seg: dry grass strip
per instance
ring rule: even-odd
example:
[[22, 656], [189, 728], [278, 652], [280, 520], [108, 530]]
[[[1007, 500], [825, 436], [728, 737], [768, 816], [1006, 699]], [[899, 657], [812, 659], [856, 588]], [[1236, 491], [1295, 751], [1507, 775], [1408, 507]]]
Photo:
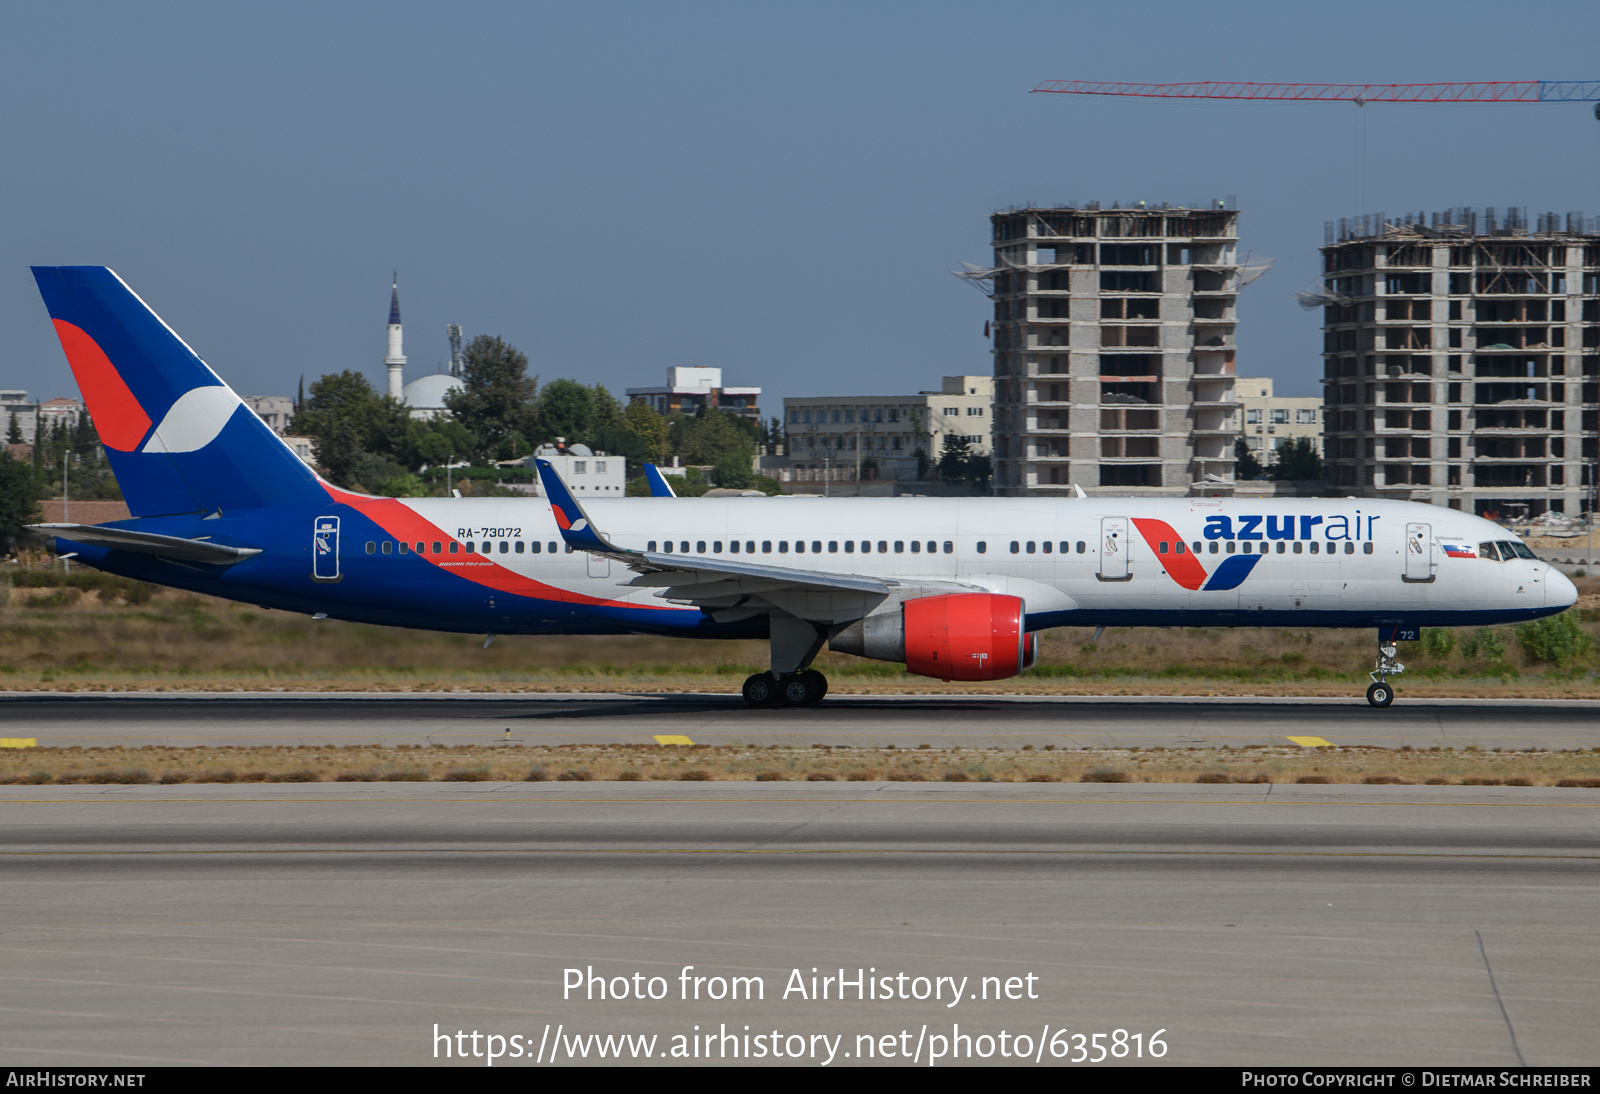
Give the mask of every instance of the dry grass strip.
[[1530, 751], [1341, 747], [1313, 749], [1267, 746], [1236, 748], [1120, 749], [865, 747], [586, 745], [528, 746], [523, 745], [401, 746], [112, 747], [51, 747], [0, 751], [0, 785], [366, 782], [652, 781], [758, 781], [1036, 782], [1549, 786], [1600, 789], [1600, 750]]

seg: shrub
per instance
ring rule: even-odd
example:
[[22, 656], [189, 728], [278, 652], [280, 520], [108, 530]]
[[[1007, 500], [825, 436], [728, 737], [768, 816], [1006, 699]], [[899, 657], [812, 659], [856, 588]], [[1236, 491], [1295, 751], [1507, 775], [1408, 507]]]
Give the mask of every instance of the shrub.
[[1086, 783], [1126, 783], [1131, 781], [1131, 776], [1126, 772], [1119, 771], [1102, 768], [1097, 768], [1081, 776], [1079, 781]]
[[546, 768], [540, 766], [536, 766], [530, 770], [524, 781], [536, 782], [545, 781], [549, 781], [552, 777]]
[[320, 775], [315, 771], [304, 768], [268, 775], [266, 781], [274, 782], [303, 783], [321, 781]]
[[1469, 636], [1463, 639], [1461, 645], [1463, 656], [1469, 659], [1484, 658], [1491, 661], [1500, 661], [1506, 652], [1506, 645], [1502, 637], [1490, 628], [1481, 628]]
[[1521, 624], [1516, 627], [1516, 643], [1530, 660], [1552, 663], [1562, 668], [1568, 667], [1590, 650], [1591, 638], [1573, 615], [1569, 613]]
[[592, 773], [585, 769], [569, 769], [557, 777], [557, 781], [592, 781], [594, 777]]
[[1195, 782], [1202, 784], [1218, 784], [1231, 782], [1229, 776], [1226, 774], [1218, 772], [1204, 772], [1196, 777]]
[[755, 774], [755, 781], [763, 782], [770, 781], [785, 781], [783, 775], [776, 771], [772, 770], [764, 770]]
[[701, 769], [691, 769], [683, 772], [678, 775], [678, 781], [711, 781], [711, 776], [709, 772]]
[[1332, 784], [1334, 781], [1332, 777], [1327, 775], [1301, 775], [1296, 780], [1297, 784], [1323, 785], [1328, 784]]
[[620, 772], [617, 777], [617, 781], [641, 781], [642, 777], [641, 773], [632, 769]]
[[1430, 628], [1423, 631], [1421, 644], [1424, 651], [1428, 656], [1440, 659], [1447, 658], [1453, 650], [1456, 644], [1456, 636], [1453, 630], [1442, 628]]

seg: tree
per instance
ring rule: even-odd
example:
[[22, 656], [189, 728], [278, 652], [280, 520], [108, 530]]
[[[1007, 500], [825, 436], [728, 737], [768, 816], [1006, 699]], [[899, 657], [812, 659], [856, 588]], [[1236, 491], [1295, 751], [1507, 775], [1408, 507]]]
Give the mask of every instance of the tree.
[[1235, 479], [1241, 481], [1253, 479], [1263, 474], [1264, 469], [1245, 440], [1241, 439], [1236, 441], [1235, 448]]
[[539, 424], [544, 439], [553, 441], [557, 437], [565, 438], [568, 443], [587, 442], [596, 422], [595, 393], [589, 388], [571, 379], [558, 379], [545, 386], [539, 396]]
[[670, 423], [670, 434], [673, 450], [689, 464], [714, 464], [724, 456], [737, 452], [744, 453], [747, 457], [756, 451], [755, 423], [720, 410], [703, 408], [694, 416], [674, 416]]
[[952, 434], [946, 434], [943, 439], [941, 454], [937, 465], [940, 480], [949, 483], [957, 483], [965, 481], [969, 462], [971, 458], [971, 443], [962, 437]]
[[665, 419], [646, 403], [637, 401], [628, 403], [623, 412], [623, 423], [631, 431], [644, 439], [647, 446], [647, 460], [659, 463], [665, 461], [670, 454], [670, 429]]
[[592, 389], [595, 411], [593, 427], [596, 431], [606, 429], [625, 428], [622, 407], [614, 396], [601, 384], [595, 384]]
[[713, 467], [710, 476], [712, 481], [718, 488], [747, 489], [752, 486], [755, 476], [751, 468], [752, 455], [748, 453], [730, 453], [717, 461]]
[[9, 416], [9, 422], [6, 441], [7, 445], [24, 443], [24, 435], [15, 411], [12, 411]]
[[1291, 440], [1287, 438], [1280, 440], [1276, 446], [1273, 463], [1268, 472], [1273, 479], [1287, 481], [1313, 481], [1323, 479], [1323, 466], [1321, 457], [1311, 439], [1302, 437]]
[[40, 478], [30, 465], [13, 458], [0, 448], [0, 549], [8, 551], [26, 534], [25, 525], [40, 522], [39, 501], [43, 493]]
[[404, 406], [387, 396], [379, 395], [364, 375], [349, 370], [324, 376], [310, 386], [310, 397], [305, 400], [290, 426], [296, 433], [312, 438], [316, 461], [334, 483], [344, 486], [372, 486], [376, 483], [361, 483], [358, 473], [364, 457], [376, 456], [396, 463], [412, 430], [410, 417]]
[[513, 432], [527, 438], [539, 436], [538, 378], [527, 376], [527, 358], [513, 346], [497, 337], [481, 335], [474, 338], [463, 353], [463, 387], [445, 394], [445, 405], [462, 425], [477, 438], [479, 457], [496, 458]]

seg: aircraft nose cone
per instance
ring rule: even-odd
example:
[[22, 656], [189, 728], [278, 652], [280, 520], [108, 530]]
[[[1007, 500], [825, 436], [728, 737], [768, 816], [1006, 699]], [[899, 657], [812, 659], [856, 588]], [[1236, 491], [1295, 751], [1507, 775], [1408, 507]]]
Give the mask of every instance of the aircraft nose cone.
[[1574, 584], [1569, 578], [1554, 567], [1550, 567], [1546, 577], [1546, 606], [1568, 608], [1575, 604], [1578, 598], [1578, 593]]

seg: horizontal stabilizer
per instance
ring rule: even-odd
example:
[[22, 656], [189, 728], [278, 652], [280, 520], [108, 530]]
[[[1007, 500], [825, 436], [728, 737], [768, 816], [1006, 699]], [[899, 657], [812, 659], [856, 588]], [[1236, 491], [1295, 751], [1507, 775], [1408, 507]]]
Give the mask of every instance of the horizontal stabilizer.
[[149, 533], [104, 526], [63, 523], [28, 525], [32, 530], [82, 544], [157, 556], [172, 559], [220, 564], [232, 564], [261, 553], [261, 549], [232, 547], [203, 540]]

